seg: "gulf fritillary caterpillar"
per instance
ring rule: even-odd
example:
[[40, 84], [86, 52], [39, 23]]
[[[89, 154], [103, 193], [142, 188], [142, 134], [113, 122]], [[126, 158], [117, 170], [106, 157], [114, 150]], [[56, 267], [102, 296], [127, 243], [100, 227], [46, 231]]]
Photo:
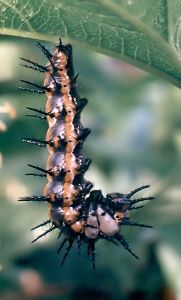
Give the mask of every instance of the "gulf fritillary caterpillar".
[[144, 206], [135, 206], [136, 203], [154, 199], [154, 197], [148, 197], [131, 199], [137, 192], [149, 187], [149, 185], [142, 186], [134, 190], [127, 194], [115, 193], [108, 194], [104, 197], [101, 190], [92, 190], [93, 184], [85, 180], [84, 175], [91, 163], [91, 159], [85, 159], [81, 153], [82, 146], [84, 141], [90, 132], [89, 128], [83, 128], [80, 118], [83, 109], [88, 101], [79, 97], [77, 90], [76, 83], [77, 76], [74, 75], [71, 45], [63, 45], [60, 39], [59, 43], [55, 48], [52, 55], [47, 48], [38, 42], [37, 45], [48, 59], [48, 63], [44, 66], [27, 59], [21, 58], [26, 63], [25, 67], [44, 73], [46, 77], [42, 86], [23, 80], [21, 81], [27, 84], [33, 86], [33, 90], [26, 87], [20, 87], [21, 89], [32, 92], [44, 93], [47, 99], [45, 111], [39, 110], [34, 108], [28, 107], [29, 110], [38, 113], [32, 116], [47, 120], [49, 127], [44, 141], [33, 138], [24, 138], [25, 142], [47, 148], [50, 154], [45, 169], [30, 164], [28, 165], [42, 173], [29, 173], [26, 175], [43, 176], [47, 176], [48, 183], [45, 186], [43, 195], [19, 198], [19, 201], [40, 201], [48, 203], [49, 211], [49, 216], [48, 220], [31, 229], [34, 230], [49, 223], [51, 227], [31, 242], [33, 243], [48, 233], [57, 228], [59, 232], [58, 238], [64, 237], [57, 252], [59, 253], [63, 247], [67, 242], [68, 245], [61, 263], [62, 266], [74, 242], [77, 241], [78, 249], [80, 251], [82, 242], [87, 243], [88, 253], [91, 257], [93, 269], [95, 266], [95, 244], [99, 239], [104, 239], [116, 245], [121, 245], [136, 258], [138, 258], [124, 238], [120, 233], [120, 229], [125, 225], [151, 228], [152, 226], [138, 223], [130, 220], [129, 211], [141, 208]]

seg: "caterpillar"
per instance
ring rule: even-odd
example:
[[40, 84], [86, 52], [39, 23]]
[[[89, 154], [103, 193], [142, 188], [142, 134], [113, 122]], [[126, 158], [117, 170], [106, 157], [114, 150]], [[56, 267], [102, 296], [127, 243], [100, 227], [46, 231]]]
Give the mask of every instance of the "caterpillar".
[[46, 98], [46, 106], [44, 111], [31, 107], [27, 107], [27, 109], [37, 114], [29, 115], [49, 122], [45, 140], [41, 140], [34, 138], [23, 138], [24, 142], [42, 147], [47, 147], [49, 155], [45, 169], [29, 164], [28, 166], [40, 172], [41, 173], [27, 173], [27, 175], [46, 177], [48, 182], [45, 186], [43, 195], [38, 195], [22, 197], [18, 201], [27, 201], [46, 202], [48, 205], [48, 219], [44, 222], [32, 228], [34, 230], [47, 224], [50, 224], [50, 228], [33, 240], [32, 244], [47, 234], [56, 229], [59, 231], [58, 238], [62, 239], [58, 252], [61, 252], [65, 244], [68, 244], [60, 264], [63, 265], [75, 240], [80, 254], [82, 242], [87, 244], [88, 255], [90, 256], [93, 268], [95, 268], [95, 246], [96, 242], [102, 239], [106, 240], [118, 246], [121, 245], [133, 256], [138, 259], [138, 257], [132, 250], [120, 231], [124, 225], [153, 228], [152, 226], [138, 223], [130, 219], [129, 211], [142, 208], [144, 206], [136, 204], [144, 201], [155, 199], [151, 197], [132, 198], [136, 193], [149, 187], [149, 185], [141, 186], [127, 194], [117, 193], [113, 192], [104, 196], [101, 190], [93, 190], [93, 184], [85, 179], [84, 176], [91, 163], [90, 159], [84, 157], [81, 152], [84, 141], [90, 133], [90, 129], [84, 128], [81, 122], [81, 112], [88, 102], [87, 99], [80, 97], [77, 91], [77, 75], [75, 76], [74, 71], [72, 53], [72, 47], [70, 44], [64, 45], [61, 40], [52, 53], [43, 45], [38, 42], [38, 46], [49, 62], [44, 66], [24, 58], [20, 58], [24, 62], [23, 66], [45, 74], [44, 85], [40, 85], [24, 80], [20, 80], [33, 88], [26, 86], [19, 88], [29, 92], [35, 92], [39, 94], [44, 93]]

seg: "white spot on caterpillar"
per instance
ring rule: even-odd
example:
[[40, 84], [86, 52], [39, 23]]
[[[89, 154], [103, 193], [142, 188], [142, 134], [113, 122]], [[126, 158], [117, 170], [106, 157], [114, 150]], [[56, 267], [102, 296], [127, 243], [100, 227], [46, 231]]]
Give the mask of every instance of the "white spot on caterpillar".
[[109, 236], [113, 236], [117, 233], [119, 232], [119, 226], [115, 220], [99, 206], [97, 209], [97, 216], [99, 223], [100, 231], [106, 235]]

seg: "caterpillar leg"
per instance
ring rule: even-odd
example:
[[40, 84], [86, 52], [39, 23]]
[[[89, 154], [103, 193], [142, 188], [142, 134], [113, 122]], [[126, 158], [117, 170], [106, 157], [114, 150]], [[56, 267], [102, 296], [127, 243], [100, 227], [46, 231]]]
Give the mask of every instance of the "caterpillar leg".
[[32, 89], [20, 86], [17, 88], [20, 90], [22, 90], [34, 93], [43, 94], [46, 92], [44, 90], [40, 90]]
[[110, 237], [101, 232], [100, 238], [101, 237], [103, 239], [108, 241], [117, 246], [118, 246], [118, 244], [114, 239], [114, 237]]
[[31, 107], [26, 107], [28, 110], [39, 113], [40, 114], [42, 114], [46, 116], [48, 115], [52, 115], [51, 114], [44, 111], [40, 109], [36, 109]]
[[43, 73], [48, 71], [48, 69], [46, 67], [39, 64], [28, 59], [27, 59], [20, 57], [21, 60], [30, 64], [31, 65], [21, 64], [21, 66], [32, 69], [36, 71], [43, 72]]
[[40, 89], [40, 90], [46, 92], [44, 91], [48, 91], [50, 90], [46, 87], [42, 85], [43, 86], [39, 85], [38, 85], [32, 82], [25, 80], [20, 80], [20, 81], [29, 85]]
[[42, 120], [46, 120], [46, 117], [45, 116], [41, 116], [37, 115], [26, 114], [27, 118], [28, 117], [36, 118]]
[[22, 141], [27, 143], [42, 147], [46, 147], [49, 142], [47, 141], [45, 141], [33, 138], [24, 138]]
[[87, 248], [88, 252], [88, 256], [91, 256], [91, 259], [93, 270], [95, 270], [95, 241], [90, 241], [88, 245], [88, 250]]
[[63, 266], [63, 264], [64, 264], [67, 257], [71, 249], [74, 242], [74, 240], [72, 239], [68, 239], [69, 244], [67, 248], [65, 253], [61, 262], [61, 266]]
[[119, 242], [125, 249], [126, 250], [133, 256], [137, 259], [139, 259], [139, 258], [132, 250], [129, 245], [121, 234], [117, 234], [115, 237]]
[[46, 230], [43, 234], [40, 235], [32, 241], [32, 243], [36, 242], [36, 241], [44, 236], [48, 233], [49, 233], [55, 229], [56, 227], [54, 224], [50, 229]]
[[144, 185], [140, 187], [139, 187], [132, 191], [128, 194], [127, 195], [128, 198], [130, 198], [139, 191], [141, 191], [142, 190], [150, 187], [150, 185]]
[[46, 47], [39, 42], [37, 42], [37, 45], [45, 56], [50, 60], [52, 57], [53, 56]]
[[62, 242], [60, 246], [57, 251], [57, 253], [58, 255], [61, 251], [66, 242], [70, 239], [66, 238], [62, 241]]
[[153, 228], [153, 226], [139, 223], [132, 221], [131, 221], [128, 219], [123, 219], [123, 222], [122, 220], [121, 225], [135, 226], [140, 227], [149, 228]]
[[48, 220], [44, 222], [32, 228], [31, 227], [31, 231], [32, 231], [40, 227], [42, 227], [52, 222], [50, 221], [52, 220]]
[[151, 196], [149, 197], [143, 197], [132, 200], [131, 201], [131, 205], [141, 202], [148, 200], [153, 200], [156, 198]]
[[31, 196], [21, 197], [17, 200], [21, 202], [24, 201], [40, 202], [49, 202], [50, 198], [48, 196], [44, 196], [40, 195], [42, 196], [38, 196], [34, 195], [36, 196]]
[[46, 175], [37, 173], [25, 173], [26, 176], [30, 176], [41, 177], [46, 177]]

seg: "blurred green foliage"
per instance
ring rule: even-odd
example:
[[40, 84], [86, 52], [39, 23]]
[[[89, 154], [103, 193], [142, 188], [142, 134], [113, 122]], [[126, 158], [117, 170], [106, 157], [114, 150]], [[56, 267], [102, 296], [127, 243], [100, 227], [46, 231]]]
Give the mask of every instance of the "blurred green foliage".
[[[30, 299], [74, 299], [172, 300], [181, 300], [181, 260], [180, 256], [181, 246], [179, 238], [181, 233], [181, 189], [180, 185], [181, 147], [181, 91], [162, 79], [144, 72], [120, 61], [91, 51], [91, 49], [116, 57], [122, 58], [144, 69], [158, 74], [179, 86], [181, 76], [180, 57], [180, 1], [107, 0], [93, 1], [84, 0], [48, 1], [0, 0], [0, 34], [16, 35], [16, 37], [1, 35], [0, 48], [0, 161], [1, 168], [0, 195], [0, 294], [1, 300]], [[102, 241], [96, 244], [96, 272], [92, 271], [91, 264], [84, 248], [79, 258], [76, 247], [72, 251], [64, 267], [60, 269], [60, 258], [55, 254], [58, 247], [57, 233], [53, 233], [36, 244], [31, 246], [31, 241], [39, 232], [30, 232], [30, 228], [47, 218], [47, 206], [40, 204], [24, 204], [16, 202], [19, 196], [41, 194], [46, 180], [27, 177], [23, 174], [29, 172], [28, 163], [44, 166], [48, 155], [46, 150], [27, 145], [21, 141], [23, 137], [35, 137], [44, 139], [47, 128], [46, 122], [26, 117], [28, 106], [44, 109], [46, 99], [42, 96], [18, 91], [19, 79], [26, 79], [42, 85], [43, 75], [20, 67], [19, 57], [24, 57], [45, 65], [46, 60], [40, 53], [33, 40], [18, 38], [20, 36], [43, 39], [48, 41], [55, 40], [59, 35], [75, 42], [74, 49], [75, 70], [79, 73], [78, 88], [80, 95], [89, 99], [89, 103], [82, 113], [82, 121], [85, 126], [91, 128], [92, 132], [84, 146], [85, 156], [91, 158], [93, 162], [86, 176], [98, 189], [102, 189], [104, 193], [115, 191], [125, 193], [143, 184], [151, 184], [151, 188], [141, 195], [155, 195], [157, 200], [145, 204], [144, 208], [131, 214], [134, 219], [154, 226], [153, 230], [126, 228], [122, 229], [124, 236], [141, 259], [137, 262], [123, 249]], [[54, 46], [50, 43], [46, 43], [51, 50]]]

